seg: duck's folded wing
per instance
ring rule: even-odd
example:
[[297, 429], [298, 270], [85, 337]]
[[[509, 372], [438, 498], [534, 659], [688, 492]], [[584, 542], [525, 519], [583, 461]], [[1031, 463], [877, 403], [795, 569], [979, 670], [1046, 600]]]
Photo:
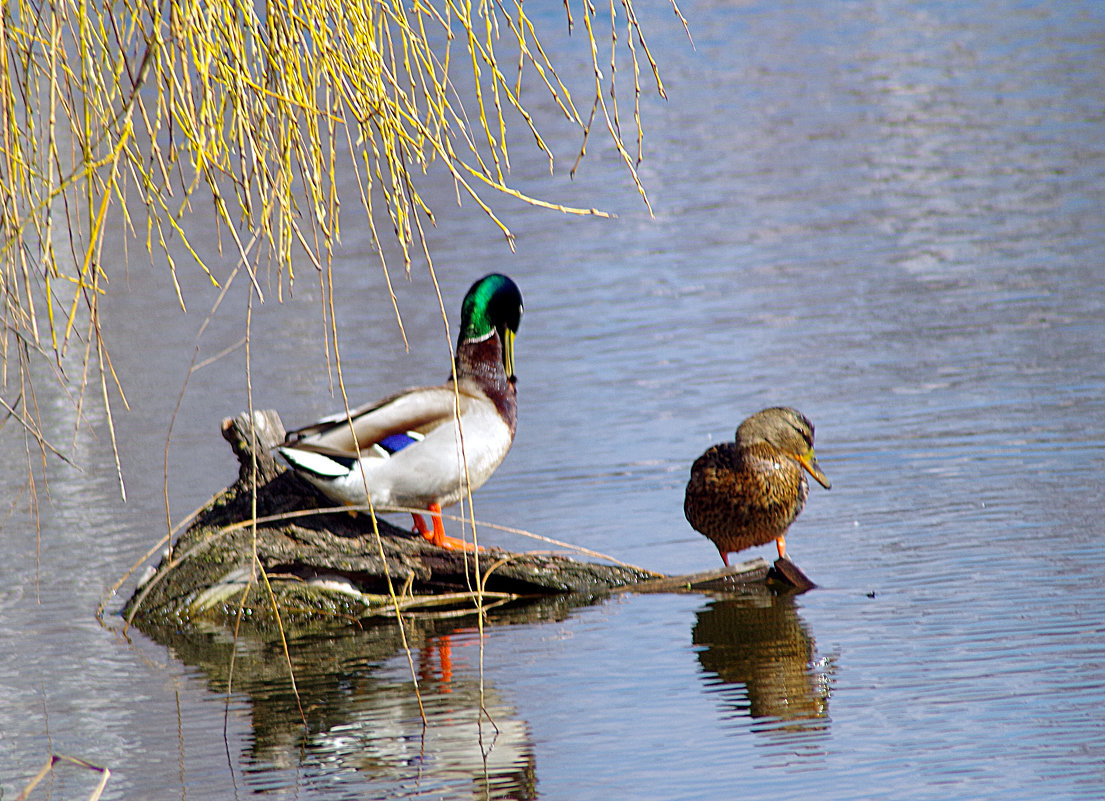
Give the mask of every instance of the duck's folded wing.
[[[418, 389], [398, 394], [373, 405], [354, 410], [349, 417], [343, 414], [332, 415], [310, 426], [288, 433], [285, 444], [297, 448], [332, 455], [355, 456], [359, 448], [362, 453], [390, 435], [412, 433], [424, 435], [453, 418], [455, 407], [455, 396], [451, 386]], [[469, 400], [463, 393], [460, 397], [462, 413]], [[350, 431], [349, 420], [351, 416], [356, 443]]]

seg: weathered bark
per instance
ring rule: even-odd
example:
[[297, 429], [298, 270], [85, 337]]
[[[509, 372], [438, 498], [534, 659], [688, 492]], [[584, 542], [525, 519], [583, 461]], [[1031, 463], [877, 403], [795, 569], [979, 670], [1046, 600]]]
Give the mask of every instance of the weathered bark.
[[667, 577], [638, 568], [577, 561], [563, 556], [539, 553], [513, 553], [492, 547], [478, 554], [443, 550], [378, 518], [374, 529], [371, 515], [346, 512], [311, 513], [304, 510], [330, 508], [332, 503], [274, 460], [271, 450], [286, 434], [275, 411], [255, 412], [253, 426], [247, 413], [223, 422], [223, 434], [239, 459], [239, 479], [202, 509], [150, 578], [141, 584], [123, 610], [128, 620], [224, 620], [237, 615], [240, 605], [251, 620], [269, 619], [274, 599], [283, 618], [333, 616], [339, 619], [358, 619], [393, 612], [391, 587], [407, 610], [473, 609], [477, 569], [483, 579], [484, 606], [527, 598], [571, 593], [579, 604], [614, 590], [667, 591], [686, 589], [725, 589], [741, 583], [766, 581], [770, 568], [762, 559], [726, 570], [684, 577]]

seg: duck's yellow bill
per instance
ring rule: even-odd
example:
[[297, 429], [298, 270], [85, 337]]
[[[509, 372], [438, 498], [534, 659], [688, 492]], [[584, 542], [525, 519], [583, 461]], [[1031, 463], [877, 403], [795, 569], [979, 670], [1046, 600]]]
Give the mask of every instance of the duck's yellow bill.
[[514, 343], [515, 331], [505, 327], [502, 329], [503, 337], [502, 345], [503, 351], [503, 362], [508, 379], [513, 381], [515, 377], [514, 372]]
[[806, 453], [799, 456], [799, 461], [803, 466], [815, 480], [827, 489], [831, 489], [831, 484], [820, 468], [815, 455], [814, 451], [811, 447]]

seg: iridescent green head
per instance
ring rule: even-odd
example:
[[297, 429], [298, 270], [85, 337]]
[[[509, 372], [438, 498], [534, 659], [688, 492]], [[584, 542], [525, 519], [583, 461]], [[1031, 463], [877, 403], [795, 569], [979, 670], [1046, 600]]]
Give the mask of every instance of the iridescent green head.
[[492, 273], [476, 281], [469, 290], [462, 303], [459, 344], [482, 341], [497, 332], [502, 345], [503, 364], [508, 378], [514, 378], [513, 340], [520, 324], [523, 308], [522, 296], [516, 284], [508, 276]]

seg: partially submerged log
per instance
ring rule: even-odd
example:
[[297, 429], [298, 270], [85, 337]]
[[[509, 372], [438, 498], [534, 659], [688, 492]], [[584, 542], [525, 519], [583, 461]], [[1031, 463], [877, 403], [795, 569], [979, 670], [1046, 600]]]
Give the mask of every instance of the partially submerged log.
[[332, 503], [273, 459], [271, 449], [282, 442], [286, 433], [276, 412], [262, 411], [224, 421], [222, 431], [240, 461], [239, 479], [204, 507], [151, 576], [141, 583], [123, 610], [128, 621], [225, 620], [241, 613], [253, 620], [269, 619], [274, 603], [283, 618], [332, 616], [344, 621], [394, 613], [395, 597], [406, 611], [438, 614], [474, 611], [477, 572], [482, 579], [483, 608], [531, 597], [572, 594], [576, 606], [617, 590], [651, 591], [722, 590], [747, 582], [763, 583], [772, 571], [764, 560], [692, 576], [668, 577], [632, 566], [586, 562], [547, 553], [514, 553], [492, 547], [477, 554], [437, 549], [423, 538], [366, 514], [330, 509]]
[[786, 557], [781, 557], [772, 564], [761, 558], [754, 559], [744, 563], [692, 574], [677, 576], [663, 576], [615, 588], [616, 592], [657, 593], [700, 592], [730, 592], [743, 586], [763, 583], [788, 592], [804, 592], [817, 586], [801, 569]]

